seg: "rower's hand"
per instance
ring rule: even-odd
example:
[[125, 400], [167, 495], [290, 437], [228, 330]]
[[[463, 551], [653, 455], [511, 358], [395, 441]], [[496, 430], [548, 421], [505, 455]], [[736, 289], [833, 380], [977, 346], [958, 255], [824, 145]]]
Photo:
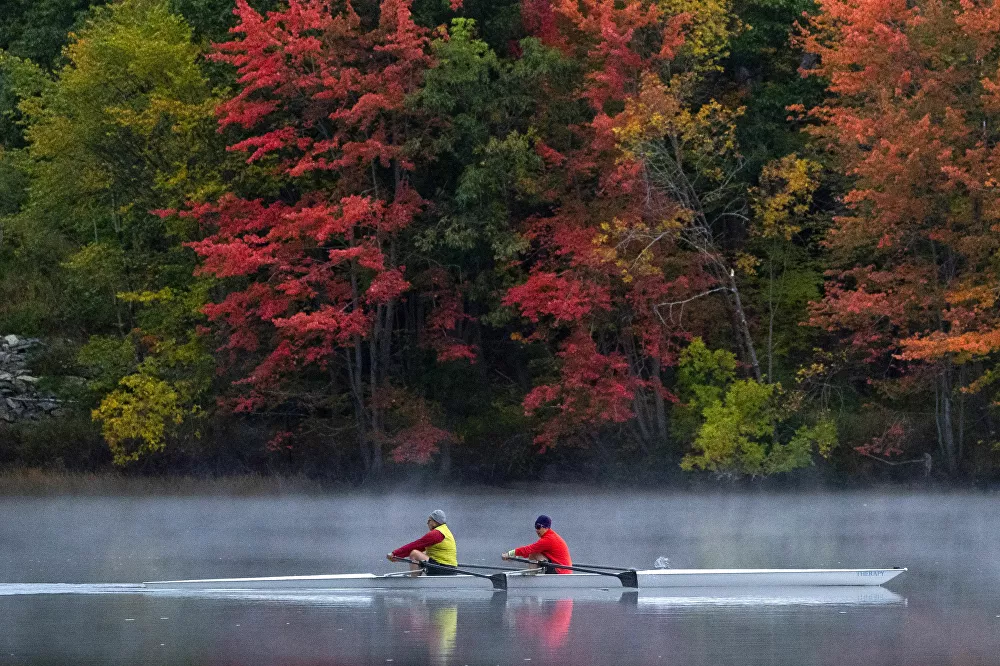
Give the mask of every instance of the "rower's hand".
[[386, 555], [388, 561], [393, 562], [396, 560], [396, 559], [392, 553], [390, 553]]
[[507, 560], [515, 556], [513, 550], [501, 554], [501, 558], [504, 560]]

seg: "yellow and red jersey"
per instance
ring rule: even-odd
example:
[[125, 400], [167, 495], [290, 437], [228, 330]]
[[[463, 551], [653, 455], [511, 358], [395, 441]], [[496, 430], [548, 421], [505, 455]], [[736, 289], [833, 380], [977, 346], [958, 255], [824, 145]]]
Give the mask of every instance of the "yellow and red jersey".
[[424, 552], [438, 563], [453, 566], [457, 566], [457, 549], [455, 540], [447, 525], [440, 525], [429, 531], [419, 539], [398, 548], [391, 553], [396, 557], [407, 558], [414, 549]]

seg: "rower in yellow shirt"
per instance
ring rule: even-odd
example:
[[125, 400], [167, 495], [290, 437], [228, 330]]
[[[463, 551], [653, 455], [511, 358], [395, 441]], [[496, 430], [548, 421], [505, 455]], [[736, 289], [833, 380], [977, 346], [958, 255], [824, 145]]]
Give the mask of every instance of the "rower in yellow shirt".
[[428, 532], [419, 539], [398, 548], [387, 555], [388, 561], [395, 561], [399, 559], [408, 559], [414, 561], [409, 565], [412, 571], [424, 570], [424, 575], [453, 575], [458, 572], [450, 571], [440, 566], [426, 566], [425, 563], [454, 567], [458, 564], [456, 543], [453, 535], [446, 524], [447, 520], [444, 512], [440, 509], [432, 511], [427, 520]]

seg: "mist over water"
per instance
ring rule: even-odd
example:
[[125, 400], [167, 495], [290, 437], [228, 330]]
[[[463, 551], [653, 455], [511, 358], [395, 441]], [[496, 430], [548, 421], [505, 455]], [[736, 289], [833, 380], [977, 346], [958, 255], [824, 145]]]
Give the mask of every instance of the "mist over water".
[[[0, 664], [90, 663], [229, 664], [335, 663], [340, 664], [613, 664], [1000, 664], [1000, 566], [997, 555], [1000, 515], [994, 495], [841, 493], [793, 494], [686, 494], [533, 490], [517, 492], [488, 491], [271, 497], [0, 498]], [[668, 557], [672, 568], [833, 568], [905, 566], [911, 569], [883, 589], [797, 590], [708, 590], [602, 591], [505, 595], [484, 591], [310, 595], [192, 595], [134, 590], [129, 585], [149, 580], [355, 572], [384, 573], [402, 568], [385, 561], [385, 553], [423, 534], [428, 513], [437, 507], [446, 511], [463, 563], [501, 564], [498, 553], [534, 540], [533, 518], [545, 512], [570, 545], [575, 562], [652, 568], [657, 558]]]

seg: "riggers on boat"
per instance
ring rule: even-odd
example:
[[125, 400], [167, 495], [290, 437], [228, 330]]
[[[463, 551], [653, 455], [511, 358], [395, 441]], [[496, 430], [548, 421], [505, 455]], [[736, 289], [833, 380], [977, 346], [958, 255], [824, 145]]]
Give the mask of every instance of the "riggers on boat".
[[515, 590], [630, 588], [649, 589], [684, 587], [711, 588], [829, 586], [880, 586], [904, 572], [905, 568], [884, 569], [678, 569], [624, 570], [617, 574], [575, 573], [564, 575], [541, 575], [531, 571], [498, 573], [490, 575], [413, 576], [406, 574], [375, 575], [370, 573], [161, 581], [143, 582], [145, 588], [160, 589], [224, 590], [365, 590], [484, 589]]

